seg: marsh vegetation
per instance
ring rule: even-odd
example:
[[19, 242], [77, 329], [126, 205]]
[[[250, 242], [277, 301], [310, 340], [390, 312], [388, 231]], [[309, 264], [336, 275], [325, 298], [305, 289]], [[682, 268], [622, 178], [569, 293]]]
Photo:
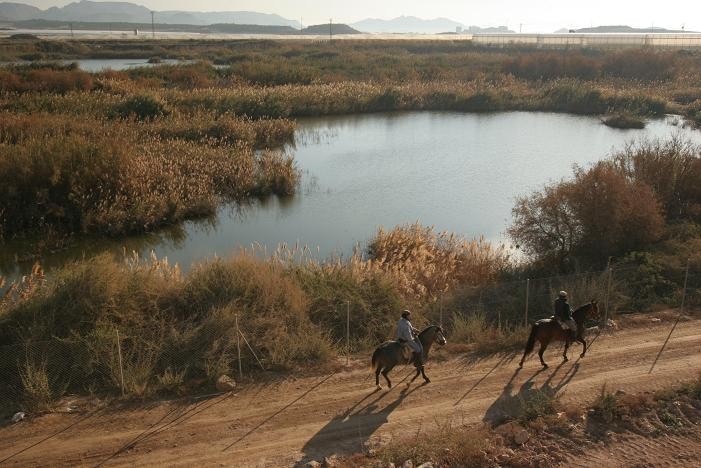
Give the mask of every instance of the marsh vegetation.
[[[468, 112], [539, 110], [584, 114], [627, 113], [641, 118], [679, 112], [698, 122], [701, 111], [701, 57], [697, 53], [642, 51], [560, 51], [480, 49], [463, 42], [345, 42], [337, 44], [295, 44], [264, 41], [153, 43], [136, 41], [108, 43], [93, 42], [16, 40], [3, 43], [1, 60], [61, 60], [88, 57], [155, 57], [206, 60], [194, 63], [90, 74], [64, 64], [11, 65], [0, 70], [0, 242], [30, 234], [88, 232], [117, 237], [211, 214], [222, 204], [268, 195], [289, 196], [297, 190], [301, 170], [283, 147], [293, 140], [296, 117], [406, 110], [446, 110]], [[164, 392], [185, 393], [213, 386], [216, 378], [233, 370], [237, 319], [270, 369], [291, 369], [303, 362], [326, 363], [337, 353], [344, 334], [343, 307], [352, 308], [352, 341], [356, 351], [365, 350], [391, 334], [397, 311], [408, 305], [423, 312], [426, 322], [445, 313], [447, 328], [463, 341], [489, 351], [520, 342], [524, 329], [514, 323], [495, 326], [494, 316], [460, 316], [467, 302], [500, 281], [604, 268], [609, 257], [632, 265], [640, 275], [627, 286], [640, 289], [627, 306], [639, 309], [674, 298], [671, 274], [685, 257], [700, 266], [701, 158], [699, 148], [679, 140], [633, 145], [594, 166], [576, 169], [573, 176], [518, 199], [509, 235], [524, 252], [525, 262], [514, 263], [506, 250], [483, 240], [471, 240], [416, 224], [378, 231], [366, 251], [345, 260], [292, 262], [288, 251], [264, 260], [248, 254], [202, 262], [186, 274], [163, 260], [103, 255], [68, 264], [45, 278], [40, 267], [8, 289], [0, 303], [0, 342], [16, 351], [0, 358], [3, 391], [32, 409], [42, 409], [66, 391], [116, 394], [119, 387], [114, 332], [123, 333], [127, 394], [141, 397]], [[505, 293], [504, 299], [517, 304], [518, 295]], [[254, 361], [243, 363], [246, 373], [253, 370]]]

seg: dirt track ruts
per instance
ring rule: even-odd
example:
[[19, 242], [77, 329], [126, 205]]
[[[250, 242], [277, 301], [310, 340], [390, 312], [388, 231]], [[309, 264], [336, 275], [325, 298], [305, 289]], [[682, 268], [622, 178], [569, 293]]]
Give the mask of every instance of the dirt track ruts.
[[584, 360], [575, 360], [581, 350], [577, 344], [571, 349], [569, 362], [559, 366], [561, 348], [555, 346], [545, 354], [551, 368], [542, 371], [536, 357], [532, 356], [521, 371], [517, 371], [518, 356], [508, 355], [479, 358], [471, 355], [450, 357], [443, 361], [429, 363], [426, 370], [433, 383], [422, 385], [418, 380], [409, 388], [402, 379], [410, 375], [410, 368], [398, 368], [391, 375], [395, 384], [391, 390], [376, 391], [368, 367], [359, 363], [351, 370], [248, 387], [235, 393], [201, 400], [193, 404], [163, 403], [128, 409], [107, 408], [81, 414], [54, 414], [0, 429], [0, 465], [20, 466], [51, 465], [115, 466], [119, 465], [288, 466], [329, 455], [356, 452], [369, 442], [385, 441], [394, 436], [428, 430], [447, 421], [477, 424], [497, 417], [518, 399], [519, 393], [535, 387], [560, 392], [564, 401], [589, 403], [605, 382], [610, 389], [622, 389], [630, 393], [657, 390], [696, 377], [701, 369], [701, 321], [693, 320], [679, 324], [651, 373], [651, 368], [671, 327], [669, 322], [597, 337]]

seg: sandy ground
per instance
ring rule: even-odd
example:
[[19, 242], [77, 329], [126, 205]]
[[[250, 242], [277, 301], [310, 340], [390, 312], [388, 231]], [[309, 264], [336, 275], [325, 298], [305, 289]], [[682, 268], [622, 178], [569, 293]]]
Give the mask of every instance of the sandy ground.
[[[497, 418], [518, 400], [518, 393], [538, 388], [561, 393], [563, 401], [584, 404], [591, 402], [604, 383], [611, 390], [621, 389], [629, 393], [657, 390], [696, 377], [701, 369], [701, 320], [680, 322], [662, 355], [660, 351], [672, 325], [667, 322], [596, 337], [585, 359], [576, 359], [579, 346], [573, 348], [570, 362], [560, 365], [560, 349], [554, 347], [545, 354], [551, 368], [542, 371], [536, 357], [532, 356], [521, 371], [517, 370], [518, 357], [509, 355], [481, 358], [470, 355], [445, 357], [429, 363], [426, 370], [433, 383], [406, 385], [407, 377], [413, 374], [408, 368], [400, 368], [391, 373], [396, 386], [390, 390], [376, 391], [369, 369], [359, 362], [351, 369], [329, 374], [282, 381], [243, 388], [238, 392], [200, 400], [195, 403], [161, 403], [129, 408], [110, 408], [79, 414], [51, 414], [29, 421], [0, 428], [0, 465], [19, 466], [124, 466], [292, 466], [333, 454], [352, 453], [395, 436], [429, 430], [447, 422], [477, 424]], [[652, 461], [683, 452], [684, 440], [655, 440], [656, 447], [631, 438], [630, 444], [619, 443], [576, 463], [584, 466], [605, 465], [612, 450], [620, 450], [621, 460], [647, 460], [629, 466], [645, 466]], [[698, 443], [690, 454], [698, 453]]]

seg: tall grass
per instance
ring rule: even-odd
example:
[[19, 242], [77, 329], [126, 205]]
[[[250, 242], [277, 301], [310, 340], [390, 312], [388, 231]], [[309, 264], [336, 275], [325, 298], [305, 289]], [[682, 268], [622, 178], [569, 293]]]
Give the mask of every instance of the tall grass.
[[432, 228], [415, 224], [399, 226], [387, 232], [381, 228], [368, 245], [369, 265], [380, 270], [387, 272], [396, 277], [404, 292], [415, 297], [435, 299], [440, 294], [457, 285], [480, 285], [487, 284], [495, 280], [500, 272], [509, 264], [509, 256], [503, 246], [493, 246], [484, 239], [468, 240], [454, 234], [445, 232], [437, 232]]
[[[330, 338], [309, 317], [307, 296], [286, 268], [275, 262], [264, 262], [246, 255], [226, 260], [216, 260], [199, 265], [188, 276], [182, 276], [178, 269], [163, 261], [136, 261], [120, 264], [105, 255], [71, 265], [57, 272], [49, 282], [25, 300], [11, 305], [0, 318], [0, 335], [8, 350], [0, 360], [0, 373], [9, 379], [2, 384], [7, 389], [22, 389], [23, 398], [39, 401], [48, 395], [59, 396], [65, 390], [80, 392], [119, 392], [122, 378], [117, 355], [117, 329], [119, 333], [126, 393], [135, 396], [146, 396], [172, 387], [172, 380], [201, 381], [200, 386], [211, 386], [220, 375], [233, 373], [236, 366], [237, 324], [268, 368], [283, 369], [310, 362], [323, 362], [333, 355]], [[17, 360], [19, 350], [25, 346], [43, 359], [27, 361], [26, 365]], [[241, 364], [248, 373], [255, 361], [247, 360]]]

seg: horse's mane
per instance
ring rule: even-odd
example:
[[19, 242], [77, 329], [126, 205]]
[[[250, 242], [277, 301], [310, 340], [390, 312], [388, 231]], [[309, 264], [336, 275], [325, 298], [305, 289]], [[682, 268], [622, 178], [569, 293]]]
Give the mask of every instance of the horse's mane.
[[438, 329], [442, 331], [442, 329], [440, 326], [436, 325], [430, 325], [427, 327], [419, 333], [419, 336], [422, 336], [427, 332], [432, 329]]
[[585, 311], [589, 308], [593, 307], [595, 305], [596, 301], [591, 301], [578, 307], [572, 312], [573, 318], [575, 314], [580, 314]]

